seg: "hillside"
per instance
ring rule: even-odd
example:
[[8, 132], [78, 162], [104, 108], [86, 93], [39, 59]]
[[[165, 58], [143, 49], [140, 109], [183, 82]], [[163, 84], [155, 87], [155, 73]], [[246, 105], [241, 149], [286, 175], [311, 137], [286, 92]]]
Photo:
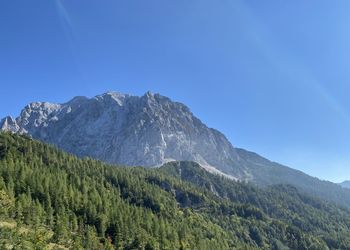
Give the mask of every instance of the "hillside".
[[148, 92], [142, 96], [135, 96], [112, 92], [108, 92], [91, 98], [83, 97], [76, 97], [69, 101], [62, 104], [43, 102], [35, 102], [27, 105], [16, 119], [6, 117], [0, 121], [0, 130], [26, 134], [34, 138], [57, 146], [67, 152], [72, 153], [80, 157], [89, 157], [113, 164], [121, 165], [150, 167], [159, 166], [170, 161], [193, 161], [198, 163], [204, 168], [213, 173], [219, 173], [230, 178], [242, 181], [247, 181], [260, 186], [279, 184], [290, 184], [311, 195], [350, 207], [350, 190], [341, 188], [339, 185], [312, 177], [300, 171], [287, 167], [264, 158], [256, 153], [234, 147], [223, 134], [216, 130], [208, 127], [193, 114], [188, 107], [159, 94], [155, 94]]
[[[271, 218], [283, 221], [283, 222], [316, 235], [322, 235], [322, 238], [329, 244], [328, 246], [332, 248], [331, 242], [342, 242], [347, 239], [343, 247], [350, 243], [347, 235], [349, 230], [349, 209], [340, 207], [313, 196], [301, 192], [296, 188], [290, 185], [275, 185], [267, 186], [263, 189], [242, 183], [235, 182], [221, 176], [211, 174], [200, 168], [197, 164], [190, 162], [173, 162], [165, 165], [159, 170], [163, 173], [183, 180], [212, 193], [219, 197], [243, 204], [248, 204], [256, 207]], [[341, 221], [342, 226], [337, 223]], [[343, 248], [339, 246], [335, 248]]]
[[0, 133], [0, 247], [27, 249], [49, 247], [79, 249], [239, 249], [328, 249], [349, 249], [350, 241], [350, 210], [308, 196], [289, 186], [273, 186], [260, 190], [250, 185], [233, 182], [220, 176], [212, 175], [193, 163], [170, 163], [160, 169], [126, 168], [111, 166], [92, 159], [80, 159], [45, 144], [37, 142], [26, 137], [5, 133]]
[[350, 207], [350, 190], [342, 188], [337, 184], [310, 176], [302, 172], [269, 160], [253, 152], [242, 149], [235, 149], [240, 157], [244, 158], [251, 172], [254, 173], [255, 179], [251, 182], [259, 186], [278, 185], [278, 184], [291, 185], [297, 188], [301, 191], [317, 197], [323, 199], [334, 202], [340, 205]]

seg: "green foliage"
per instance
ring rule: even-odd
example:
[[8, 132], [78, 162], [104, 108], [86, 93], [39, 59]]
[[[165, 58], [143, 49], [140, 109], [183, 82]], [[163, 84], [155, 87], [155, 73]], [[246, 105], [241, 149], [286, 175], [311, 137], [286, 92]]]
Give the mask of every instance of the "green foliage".
[[90, 159], [80, 159], [48, 145], [34, 141], [26, 137], [5, 133], [0, 133], [0, 248], [21, 249], [62, 249], [66, 248], [77, 249], [271, 249], [347, 249], [350, 244], [350, 214], [349, 210], [321, 201], [298, 192], [295, 188], [288, 186], [274, 186], [261, 190], [249, 185], [235, 182], [207, 173], [195, 164], [186, 162], [167, 165], [159, 169], [125, 168], [112, 166]]

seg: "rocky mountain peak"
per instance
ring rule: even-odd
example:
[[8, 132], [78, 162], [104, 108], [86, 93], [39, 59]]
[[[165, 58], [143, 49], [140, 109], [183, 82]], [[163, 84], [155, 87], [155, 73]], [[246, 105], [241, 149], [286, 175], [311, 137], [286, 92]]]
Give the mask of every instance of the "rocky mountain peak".
[[[343, 188], [336, 184], [316, 179], [301, 172], [270, 161], [255, 153], [233, 147], [224, 135], [215, 129], [209, 128], [196, 117], [185, 104], [172, 101], [167, 97], [149, 92], [141, 96], [135, 96], [114, 92], [108, 92], [91, 98], [83, 97], [76, 97], [66, 103], [60, 104], [45, 102], [35, 102], [27, 105], [16, 119], [9, 116], [0, 121], [0, 130], [26, 134], [34, 138], [56, 145], [66, 151], [81, 157], [89, 156], [106, 162], [132, 166], [155, 167], [171, 161], [189, 161], [196, 162], [210, 172], [220, 174], [232, 179], [237, 179], [241, 181], [250, 181], [262, 186], [274, 184], [290, 184], [319, 197], [345, 205], [350, 205], [349, 189]], [[345, 187], [349, 183], [345, 182], [340, 185]]]
[[19, 128], [15, 120], [10, 116], [8, 116], [4, 118], [0, 121], [0, 130], [5, 131], [12, 131], [16, 132], [20, 129]]
[[79, 106], [83, 104], [90, 99], [84, 96], [77, 96], [75, 97], [63, 105], [75, 106]]
[[242, 168], [234, 148], [224, 135], [213, 129], [209, 128], [193, 115], [189, 108], [181, 103], [175, 102], [167, 97], [149, 91], [142, 96], [135, 96], [112, 91], [90, 98], [78, 96], [63, 104], [58, 104], [46, 102], [35, 102], [28, 105], [23, 109], [19, 117], [15, 119], [6, 118], [2, 120], [1, 129], [16, 132], [21, 131], [33, 137], [56, 145], [67, 151], [80, 156], [90, 156], [104, 161], [126, 165], [139, 165], [148, 167], [157, 166], [169, 161], [178, 160], [188, 160], [197, 162], [207, 169], [212, 172], [222, 172], [237, 177], [246, 176], [245, 170]]

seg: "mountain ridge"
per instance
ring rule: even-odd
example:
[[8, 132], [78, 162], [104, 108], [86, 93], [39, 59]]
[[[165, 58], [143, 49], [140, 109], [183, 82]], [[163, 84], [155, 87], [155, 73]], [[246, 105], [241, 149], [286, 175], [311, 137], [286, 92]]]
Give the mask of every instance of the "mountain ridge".
[[219, 175], [214, 175], [192, 162], [178, 162], [168, 163], [159, 168], [124, 167], [108, 164], [89, 158], [81, 159], [50, 145], [17, 134], [0, 132], [0, 246], [14, 246], [23, 249], [44, 249], [48, 247], [86, 249], [264, 249], [308, 249], [312, 250], [329, 249], [349, 249], [350, 235], [350, 210], [308, 195], [289, 185], [281, 185], [258, 188], [250, 184], [232, 181]]
[[[15, 119], [4, 118], [0, 123], [0, 130], [29, 134], [35, 138], [57, 145], [69, 152], [75, 153], [79, 156], [90, 156], [107, 162], [128, 165], [137, 165], [149, 167], [158, 166], [172, 160], [191, 160], [197, 162], [210, 171], [221, 172], [233, 178], [248, 178], [243, 169], [232, 168], [232, 162], [237, 166], [241, 165], [232, 145], [221, 132], [207, 127], [196, 117], [192, 113], [188, 107], [181, 103], [172, 101], [167, 97], [149, 92], [140, 97], [113, 92], [107, 92], [92, 98], [76, 97], [64, 104], [56, 104], [45, 102], [34, 102], [26, 106], [22, 111], [19, 117]], [[90, 141], [86, 138], [95, 137]], [[81, 134], [76, 136], [80, 129]], [[96, 142], [101, 145], [94, 145]], [[96, 132], [96, 128], [101, 131]]]
[[63, 104], [55, 104], [47, 102], [34, 102], [27, 105], [16, 119], [9, 117], [2, 119], [0, 123], [0, 130], [29, 135], [36, 139], [55, 145], [64, 150], [80, 157], [92, 157], [110, 163], [122, 165], [151, 167], [158, 166], [171, 161], [194, 161], [210, 172], [220, 174], [232, 179], [253, 183], [260, 186], [265, 186], [277, 184], [289, 184], [309, 193], [346, 206], [350, 206], [350, 190], [344, 189], [334, 183], [323, 181], [299, 171], [271, 161], [253, 152], [234, 147], [228, 139], [219, 131], [208, 127], [195, 116], [186, 105], [173, 101], [169, 98], [161, 95], [148, 92], [141, 96], [129, 95], [111, 91], [91, 98], [78, 96]]
[[345, 180], [347, 181], [344, 181], [340, 183], [337, 183], [344, 188], [346, 188], [350, 189], [350, 181], [349, 180]]

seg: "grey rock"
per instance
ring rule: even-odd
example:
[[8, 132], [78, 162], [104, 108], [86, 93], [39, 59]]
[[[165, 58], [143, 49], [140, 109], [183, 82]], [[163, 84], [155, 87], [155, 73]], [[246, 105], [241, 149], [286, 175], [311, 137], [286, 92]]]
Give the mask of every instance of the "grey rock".
[[194, 161], [210, 172], [217, 173], [239, 181], [248, 181], [261, 186], [277, 184], [290, 184], [309, 194], [350, 207], [350, 190], [333, 183], [317, 179], [299, 171], [268, 160], [253, 152], [233, 147], [224, 135], [215, 129], [209, 128], [193, 115], [189, 109], [183, 104], [171, 101], [169, 98], [149, 92], [140, 97], [113, 92], [109, 92], [92, 98], [82, 97], [76, 97], [66, 103], [56, 104], [45, 102], [35, 102], [27, 105], [16, 119], [6, 117], [0, 121], [0, 130], [30, 135], [32, 137], [56, 145], [64, 150], [82, 157], [88, 156], [111, 163], [134, 166], [156, 167], [170, 161]]
[[10, 131], [14, 132], [18, 132], [20, 128], [19, 127], [16, 122], [11, 116], [8, 116], [4, 118], [0, 121], [0, 130], [9, 132]]
[[76, 97], [64, 104], [56, 104], [45, 102], [35, 102], [26, 106], [15, 120], [8, 117], [1, 122], [1, 129], [3, 130], [28, 134], [37, 139], [56, 145], [65, 150], [81, 157], [88, 156], [112, 163], [134, 166], [136, 165], [148, 167], [159, 166], [169, 161], [180, 160], [195, 161], [211, 172], [221, 173], [234, 178], [245, 179], [250, 177], [235, 149], [222, 133], [214, 129], [209, 128], [193, 115], [189, 109], [183, 104], [171, 101], [169, 98], [149, 92], [140, 97], [113, 92], [108, 92], [93, 98]]

